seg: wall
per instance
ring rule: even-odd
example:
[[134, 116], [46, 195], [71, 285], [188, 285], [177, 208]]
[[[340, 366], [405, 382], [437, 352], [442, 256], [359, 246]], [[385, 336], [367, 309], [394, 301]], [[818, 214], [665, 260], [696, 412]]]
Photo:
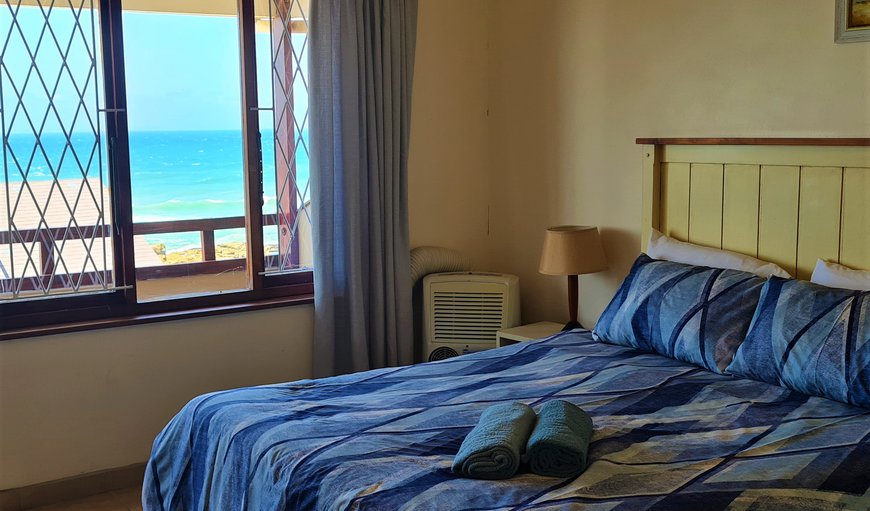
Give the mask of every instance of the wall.
[[515, 0], [495, 0], [490, 5], [489, 118], [491, 233], [488, 256], [492, 269], [519, 274], [522, 282], [524, 320], [566, 320], [566, 279], [536, 273], [544, 228], [550, 225], [569, 223], [599, 225], [612, 270], [581, 278], [581, 321], [591, 328], [639, 251], [641, 183], [641, 154], [634, 142], [636, 137], [769, 136], [870, 137], [870, 43], [839, 45], [833, 44], [833, 2], [814, 0], [746, 0], [719, 2], [688, 0], [542, 0], [531, 4]]
[[417, 46], [412, 112], [411, 144], [409, 158], [409, 197], [411, 246], [430, 245], [442, 246], [464, 251], [478, 268], [486, 265], [488, 169], [487, 126], [486, 108], [487, 98], [487, 26], [489, 2], [482, 0], [422, 0], [419, 6]]
[[0, 489], [8, 489], [146, 461], [154, 437], [183, 404], [196, 395], [215, 390], [311, 377], [313, 310], [310, 305], [245, 313], [3, 342], [0, 347]]

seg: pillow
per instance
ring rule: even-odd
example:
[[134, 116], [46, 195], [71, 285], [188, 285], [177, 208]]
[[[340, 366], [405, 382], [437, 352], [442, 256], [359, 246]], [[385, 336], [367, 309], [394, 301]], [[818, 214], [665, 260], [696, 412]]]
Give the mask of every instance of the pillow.
[[797, 280], [788, 280], [772, 277], [765, 286], [748, 335], [738, 350], [727, 372], [779, 385], [807, 394], [811, 394], [870, 408], [870, 292], [836, 289]]
[[866, 291], [870, 291], [870, 271], [855, 270], [839, 264], [818, 259], [811, 278], [811, 282], [829, 287]]
[[664, 260], [686, 264], [744, 271], [766, 278], [774, 275], [785, 278], [791, 278], [790, 274], [776, 264], [760, 260], [750, 256], [730, 251], [702, 246], [680, 241], [667, 236], [656, 230], [653, 230], [648, 245], [647, 255], [655, 259]]
[[747, 332], [765, 280], [748, 272], [687, 265], [673, 262], [655, 260], [642, 253], [635, 262], [629, 274], [600, 318], [594, 332], [595, 339], [658, 353], [721, 373], [728, 365]]

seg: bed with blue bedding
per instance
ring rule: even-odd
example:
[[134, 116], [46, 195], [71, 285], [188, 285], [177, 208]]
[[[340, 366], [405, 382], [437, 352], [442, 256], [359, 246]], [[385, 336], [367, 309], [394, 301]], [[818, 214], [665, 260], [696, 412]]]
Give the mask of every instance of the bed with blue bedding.
[[[574, 331], [550, 338], [436, 362], [315, 380], [230, 390], [199, 396], [185, 406], [156, 439], [146, 472], [143, 500], [146, 510], [421, 509], [444, 510], [561, 509], [572, 508], [594, 510], [688, 509], [719, 510], [870, 509], [870, 410], [818, 397], [813, 397], [765, 383], [723, 375], [663, 356], [594, 341], [588, 331]], [[536, 408], [553, 397], [576, 403], [593, 417], [595, 429], [588, 470], [571, 481], [522, 472], [507, 481], [485, 481], [460, 478], [449, 467], [465, 435], [472, 429], [483, 409], [497, 402], [520, 401]]]

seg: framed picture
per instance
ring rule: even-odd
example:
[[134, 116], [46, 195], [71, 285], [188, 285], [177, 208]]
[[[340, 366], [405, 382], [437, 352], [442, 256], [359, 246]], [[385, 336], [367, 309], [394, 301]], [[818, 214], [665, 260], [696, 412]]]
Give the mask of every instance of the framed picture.
[[835, 42], [840, 43], [870, 41], [870, 0], [836, 0], [835, 38]]

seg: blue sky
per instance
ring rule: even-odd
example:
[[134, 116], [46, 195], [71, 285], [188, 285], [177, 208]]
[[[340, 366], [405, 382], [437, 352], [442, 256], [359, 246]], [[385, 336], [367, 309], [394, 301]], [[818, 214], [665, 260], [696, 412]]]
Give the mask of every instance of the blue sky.
[[238, 23], [235, 18], [206, 16], [173, 15], [127, 12], [123, 19], [129, 123], [131, 131], [162, 130], [241, 129]]
[[[125, 12], [123, 16], [129, 121], [130, 131], [238, 130], [241, 126], [238, 26], [237, 18], [224, 17]], [[271, 106], [270, 70], [268, 65], [269, 35], [257, 33], [257, 42], [262, 64], [257, 71], [262, 106]], [[4, 56], [4, 62], [20, 83], [31, 63], [17, 33]], [[37, 8], [20, 8], [18, 21], [32, 50], [45, 20]], [[58, 67], [59, 59], [52, 40], [44, 39], [37, 62], [46, 69]], [[62, 84], [55, 99], [63, 115], [76, 105], [76, 94], [70, 86]], [[58, 9], [51, 18], [63, 48], [68, 40], [62, 36], [72, 30], [71, 18]], [[43, 108], [46, 104], [45, 95], [36, 81], [31, 81], [24, 99]], [[87, 63], [83, 53], [75, 47], [69, 63], [73, 69], [87, 69]], [[4, 37], [13, 17], [5, 7], [0, 15], [0, 27]], [[13, 131], [20, 132], [24, 126], [19, 119]], [[45, 132], [56, 132], [58, 128], [49, 124]]]

